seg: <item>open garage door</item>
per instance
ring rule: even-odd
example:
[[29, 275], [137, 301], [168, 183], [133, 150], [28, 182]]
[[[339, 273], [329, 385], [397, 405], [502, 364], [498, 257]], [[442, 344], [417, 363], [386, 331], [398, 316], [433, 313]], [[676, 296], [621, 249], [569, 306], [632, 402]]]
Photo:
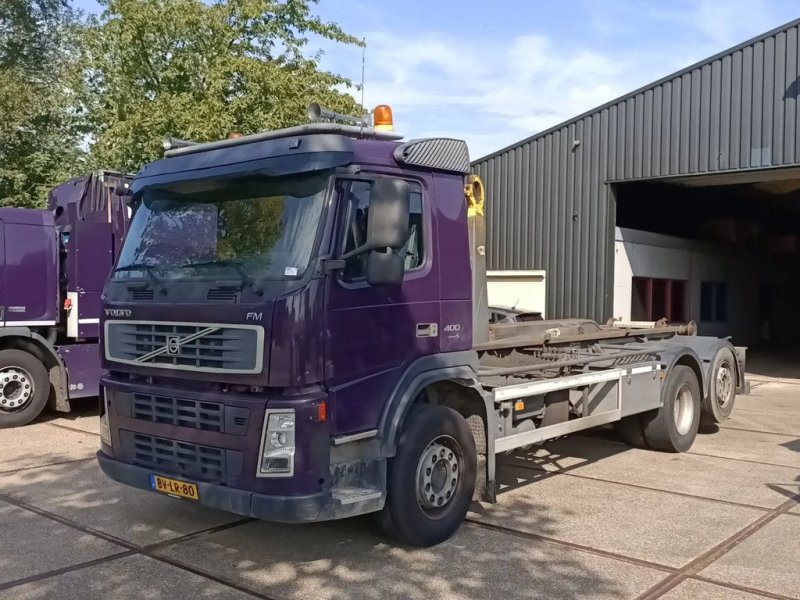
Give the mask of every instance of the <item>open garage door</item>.
[[654, 320], [665, 318], [671, 321], [696, 320], [700, 334], [732, 336], [734, 343], [751, 347], [754, 360], [771, 352], [793, 357], [794, 365], [800, 365], [800, 169], [771, 169], [767, 170], [614, 184], [616, 200], [616, 221], [614, 295], [614, 317], [633, 320]]

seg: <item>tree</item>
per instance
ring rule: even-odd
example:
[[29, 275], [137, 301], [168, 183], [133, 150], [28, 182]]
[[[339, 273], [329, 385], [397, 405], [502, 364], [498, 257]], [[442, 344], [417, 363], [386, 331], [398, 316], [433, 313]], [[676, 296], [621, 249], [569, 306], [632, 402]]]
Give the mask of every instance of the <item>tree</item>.
[[362, 110], [344, 90], [352, 85], [347, 78], [319, 69], [320, 54], [305, 55], [310, 36], [346, 44], [360, 43], [335, 25], [323, 22], [310, 11], [315, 0], [217, 0], [211, 3], [198, 0], [104, 0], [105, 12], [84, 30], [84, 73], [89, 86], [82, 100], [92, 124], [91, 156], [95, 164], [131, 172], [161, 154], [160, 140], [167, 134], [200, 141], [219, 139], [231, 132], [250, 133], [304, 122], [306, 105], [313, 100], [340, 112], [355, 113]]
[[73, 96], [67, 83], [75, 55], [77, 17], [64, 0], [3, 0], [0, 4], [0, 132], [0, 206], [42, 207], [45, 203], [47, 190], [80, 170], [81, 152], [79, 145], [81, 137], [81, 117], [73, 108]]

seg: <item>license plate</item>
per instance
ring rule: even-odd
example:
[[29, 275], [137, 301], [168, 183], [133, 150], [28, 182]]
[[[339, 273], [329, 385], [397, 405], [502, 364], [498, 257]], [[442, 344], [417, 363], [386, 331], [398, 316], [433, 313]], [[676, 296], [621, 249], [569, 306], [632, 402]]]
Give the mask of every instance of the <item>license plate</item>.
[[199, 500], [199, 496], [198, 489], [196, 484], [151, 474], [150, 477], [151, 488], [156, 491], [173, 496], [195, 500]]

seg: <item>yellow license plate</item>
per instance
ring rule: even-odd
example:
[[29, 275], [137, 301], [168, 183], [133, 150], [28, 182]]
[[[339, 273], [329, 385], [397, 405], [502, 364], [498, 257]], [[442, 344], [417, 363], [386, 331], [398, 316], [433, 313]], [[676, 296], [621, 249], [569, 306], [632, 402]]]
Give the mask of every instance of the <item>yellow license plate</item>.
[[195, 500], [199, 500], [199, 496], [198, 489], [196, 484], [151, 474], [150, 477], [151, 488], [156, 491], [173, 496]]

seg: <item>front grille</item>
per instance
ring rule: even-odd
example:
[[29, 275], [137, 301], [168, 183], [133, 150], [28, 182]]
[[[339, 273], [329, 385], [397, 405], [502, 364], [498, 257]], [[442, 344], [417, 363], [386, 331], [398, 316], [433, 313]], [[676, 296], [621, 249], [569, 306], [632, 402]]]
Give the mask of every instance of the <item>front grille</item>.
[[133, 393], [133, 416], [138, 419], [217, 432], [222, 432], [224, 427], [223, 404], [207, 402], [137, 393]]
[[209, 431], [239, 435], [246, 434], [249, 417], [248, 408], [226, 405], [220, 403], [135, 392], [130, 395], [114, 394], [115, 402], [123, 413], [137, 419], [141, 420]]
[[106, 321], [106, 356], [108, 360], [131, 364], [160, 368], [212, 372], [241, 373], [256, 373], [261, 371], [263, 360], [263, 328], [259, 326], [241, 325], [127, 321]]
[[221, 480], [226, 473], [225, 456], [225, 451], [221, 449], [185, 442], [160, 438], [138, 433], [124, 432], [132, 437], [132, 464], [168, 474], [175, 474], [215, 481]]

